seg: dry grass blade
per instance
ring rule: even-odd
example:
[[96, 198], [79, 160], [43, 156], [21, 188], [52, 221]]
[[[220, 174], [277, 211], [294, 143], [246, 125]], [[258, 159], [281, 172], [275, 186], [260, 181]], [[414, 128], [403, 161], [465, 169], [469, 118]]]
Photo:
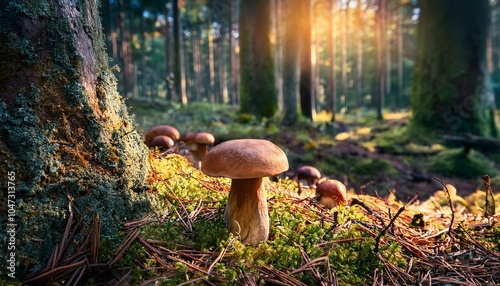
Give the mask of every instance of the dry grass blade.
[[451, 237], [451, 233], [453, 228], [453, 225], [455, 217], [455, 212], [450, 192], [447, 186], [438, 178], [433, 178], [436, 180], [443, 186], [447, 194], [449, 206], [451, 210], [451, 217], [450, 224], [448, 230], [447, 235]]
[[222, 259], [231, 245], [239, 238], [237, 237], [233, 237], [228, 244], [220, 253], [212, 263], [209, 267], [207, 271], [209, 273], [210, 273], [213, 267], [214, 267], [216, 263]]
[[101, 222], [101, 218], [99, 213], [98, 212], [95, 218], [94, 218], [90, 232], [91, 234], [90, 239], [91, 237], [90, 246], [90, 252], [89, 259], [91, 264], [96, 263], [97, 263], [99, 254], [100, 234]]
[[122, 243], [115, 253], [115, 255], [109, 260], [107, 264], [109, 268], [112, 268], [115, 263], [122, 257], [131, 244], [137, 237], [140, 233], [140, 230], [136, 229], [128, 234], [128, 235]]
[[82, 266], [86, 265], [88, 261], [85, 259], [81, 261], [70, 265], [69, 265], [62, 266], [43, 272], [36, 276], [32, 278], [25, 281], [23, 282], [26, 284], [39, 283], [43, 281], [47, 278], [59, 275], [59, 274], [73, 270]]
[[376, 238], [375, 240], [376, 244], [375, 242], [374, 252], [377, 253], [378, 253], [380, 240], [381, 238], [394, 223], [395, 221], [398, 217], [405, 209], [405, 207], [401, 207], [396, 214], [391, 220], [389, 224], [382, 230]]
[[286, 273], [277, 269], [267, 266], [261, 266], [263, 267], [258, 267], [259, 273], [260, 271], [260, 276], [264, 281], [278, 285], [295, 286], [307, 286], [307, 284], [305, 284]]

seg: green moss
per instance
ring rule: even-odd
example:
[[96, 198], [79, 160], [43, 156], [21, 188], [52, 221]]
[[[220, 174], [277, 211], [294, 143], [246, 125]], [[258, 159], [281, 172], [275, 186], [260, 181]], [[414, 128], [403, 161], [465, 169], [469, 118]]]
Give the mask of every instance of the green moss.
[[465, 178], [478, 178], [485, 174], [492, 176], [496, 176], [499, 172], [485, 156], [474, 150], [472, 150], [466, 154], [462, 149], [450, 149], [443, 151], [431, 158], [428, 164], [429, 170], [446, 175], [450, 175]]

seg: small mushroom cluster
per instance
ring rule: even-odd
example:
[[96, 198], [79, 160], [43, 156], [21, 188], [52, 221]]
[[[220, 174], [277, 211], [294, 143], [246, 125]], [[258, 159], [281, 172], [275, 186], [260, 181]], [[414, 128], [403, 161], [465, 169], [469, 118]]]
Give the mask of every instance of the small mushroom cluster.
[[[168, 125], [156, 125], [144, 132], [143, 138], [145, 143], [151, 150], [156, 148], [161, 151], [167, 150], [173, 147], [181, 137], [179, 132], [175, 127]], [[215, 137], [211, 134], [207, 132], [201, 132], [197, 133], [191, 132], [187, 132], [181, 141], [189, 148], [183, 152], [178, 153], [185, 155], [189, 159], [192, 154], [193, 159], [192, 162], [195, 168], [199, 169], [204, 156], [207, 152], [209, 146], [215, 142]]]
[[300, 166], [296, 171], [296, 177], [298, 185], [298, 194], [301, 195], [302, 189], [302, 185], [306, 186], [310, 189], [315, 189], [316, 197], [319, 203], [325, 207], [332, 208], [341, 205], [346, 205], [348, 202], [347, 198], [347, 194], [345, 185], [341, 182], [337, 180], [325, 179], [320, 182], [321, 174], [319, 170], [314, 167], [310, 166]]
[[161, 152], [174, 146], [175, 142], [180, 139], [180, 134], [178, 130], [174, 127], [169, 125], [158, 125], [152, 127], [145, 132], [144, 133], [143, 138], [146, 145], [151, 149], [158, 148]]

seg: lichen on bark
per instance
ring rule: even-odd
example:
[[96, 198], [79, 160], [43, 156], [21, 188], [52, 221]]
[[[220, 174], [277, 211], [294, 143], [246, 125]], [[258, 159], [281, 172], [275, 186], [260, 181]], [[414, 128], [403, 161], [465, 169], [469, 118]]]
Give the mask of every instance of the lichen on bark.
[[[99, 212], [102, 220], [102, 235], [111, 237], [118, 234], [120, 221], [139, 217], [150, 210], [149, 200], [141, 194], [145, 187], [149, 169], [147, 150], [141, 139], [122, 99], [117, 91], [116, 80], [108, 65], [96, 0], [75, 1], [7, 1], [0, 9], [0, 36], [5, 40], [0, 43], [0, 62], [3, 68], [0, 72], [0, 169], [2, 177], [13, 170], [16, 174], [16, 254], [20, 279], [30, 270], [42, 266], [46, 263], [54, 246], [60, 239], [64, 230], [68, 196], [75, 198], [75, 205], [89, 221]], [[6, 249], [5, 232], [0, 234], [1, 248]], [[6, 218], [1, 216], [3, 225]]]

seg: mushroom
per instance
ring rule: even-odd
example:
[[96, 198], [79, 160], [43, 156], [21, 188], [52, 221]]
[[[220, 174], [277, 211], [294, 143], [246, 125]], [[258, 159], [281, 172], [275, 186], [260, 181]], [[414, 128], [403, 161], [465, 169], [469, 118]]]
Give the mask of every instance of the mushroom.
[[163, 135], [160, 135], [155, 137], [150, 141], [149, 146], [149, 147], [154, 149], [156, 147], [161, 150], [163, 149], [167, 149], [173, 146], [175, 144], [174, 143], [173, 139], [167, 136]]
[[195, 163], [195, 168], [199, 169], [201, 167], [201, 163], [204, 157], [207, 153], [208, 147], [208, 145], [212, 144], [216, 141], [213, 135], [207, 132], [199, 132], [201, 133], [197, 133], [194, 139], [194, 144], [192, 144], [191, 151], [194, 157]]
[[321, 177], [321, 172], [320, 174], [319, 170], [314, 167], [310, 166], [301, 166], [303, 167], [299, 167], [296, 171], [296, 176], [299, 189], [298, 194], [300, 195], [302, 190], [301, 189], [301, 183], [304, 181], [309, 188], [314, 188]]
[[263, 177], [273, 176], [288, 170], [289, 166], [285, 153], [277, 146], [270, 141], [259, 139], [237, 139], [223, 142], [210, 149], [203, 159], [201, 170], [207, 175], [217, 177], [227, 177], [232, 179], [228, 201], [225, 212], [225, 219], [226, 225], [231, 232], [239, 234], [243, 243], [255, 245], [268, 239], [269, 231], [269, 217], [265, 190], [263, 182]]
[[184, 149], [183, 149], [181, 154], [187, 158], [189, 162], [193, 163], [194, 165], [194, 162], [190, 155], [190, 152], [191, 146], [194, 142], [195, 136], [196, 138], [196, 134], [197, 133], [189, 131], [191, 132], [187, 132], [182, 139], [182, 143], [187, 147]]
[[319, 195], [318, 198], [319, 203], [327, 207], [332, 208], [336, 206], [342, 205], [346, 205], [348, 201], [347, 198], [345, 185], [339, 181], [327, 179], [317, 185], [316, 189], [316, 193]]
[[178, 130], [174, 127], [169, 125], [158, 125], [152, 127], [146, 131], [144, 132], [143, 139], [147, 146], [151, 146], [150, 145], [151, 140], [157, 136], [162, 135], [164, 135], [170, 137], [174, 142], [180, 139], [180, 134]]

